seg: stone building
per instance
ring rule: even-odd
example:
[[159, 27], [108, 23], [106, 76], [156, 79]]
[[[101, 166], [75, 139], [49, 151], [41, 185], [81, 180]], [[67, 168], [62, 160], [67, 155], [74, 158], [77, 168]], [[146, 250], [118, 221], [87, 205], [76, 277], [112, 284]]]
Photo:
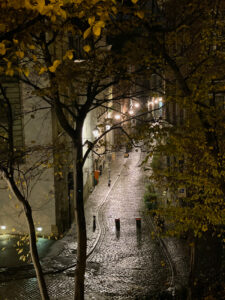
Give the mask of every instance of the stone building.
[[[57, 120], [51, 108], [40, 97], [33, 95], [32, 90], [23, 83], [18, 81], [12, 77], [4, 77], [0, 82], [5, 91], [7, 97], [10, 101], [13, 112], [13, 135], [15, 148], [18, 148], [18, 159], [14, 165], [17, 181], [22, 192], [28, 200], [32, 207], [35, 224], [38, 233], [46, 235], [62, 233], [69, 228], [73, 220], [73, 157], [71, 141], [59, 125]], [[26, 232], [26, 222], [22, 207], [18, 201], [9, 189], [6, 180], [1, 175], [0, 182], [0, 201], [1, 205], [0, 216], [0, 234], [21, 233]], [[87, 198], [94, 185], [94, 170], [103, 168], [106, 155], [98, 156], [91, 154], [88, 158], [84, 166], [84, 197]], [[102, 113], [98, 110], [93, 110], [87, 117], [83, 129], [83, 145], [87, 139], [90, 143], [94, 139], [93, 130], [98, 123], [104, 122], [107, 115], [106, 110]], [[7, 143], [4, 139], [4, 135], [7, 136], [7, 122], [4, 109], [1, 107], [0, 133], [1, 145], [0, 163], [6, 166], [9, 162], [7, 156]], [[0, 99], [4, 99], [1, 92]], [[105, 139], [109, 139], [109, 133]], [[105, 149], [100, 149], [104, 153]]]

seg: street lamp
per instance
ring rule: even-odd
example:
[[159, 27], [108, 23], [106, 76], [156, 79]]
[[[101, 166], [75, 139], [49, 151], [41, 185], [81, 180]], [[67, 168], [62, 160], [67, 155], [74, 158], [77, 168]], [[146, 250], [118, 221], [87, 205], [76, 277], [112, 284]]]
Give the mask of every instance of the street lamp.
[[132, 108], [127, 112], [131, 115], [134, 115], [134, 110]]
[[117, 114], [113, 117], [117, 120], [120, 120], [121, 119], [121, 115], [119, 114]]
[[99, 128], [98, 130], [97, 125], [93, 130], [93, 134], [96, 139], [99, 135]]

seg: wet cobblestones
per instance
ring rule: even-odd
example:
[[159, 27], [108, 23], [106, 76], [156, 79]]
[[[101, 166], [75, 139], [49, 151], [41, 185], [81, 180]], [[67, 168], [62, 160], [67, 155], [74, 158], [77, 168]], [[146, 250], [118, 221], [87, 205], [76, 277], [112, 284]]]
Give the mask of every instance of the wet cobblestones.
[[[141, 299], [145, 296], [168, 288], [170, 283], [171, 271], [159, 242], [151, 238], [151, 229], [145, 215], [142, 198], [145, 188], [145, 181], [142, 169], [138, 166], [140, 162], [140, 152], [133, 152], [127, 160], [121, 154], [111, 166], [111, 176], [112, 186], [108, 187], [108, 176], [106, 171], [101, 177], [100, 182], [86, 203], [86, 215], [88, 238], [88, 250], [89, 256], [87, 264], [86, 281], [86, 299], [106, 300], [111, 299], [120, 300]], [[43, 262], [46, 271], [65, 269], [65, 271], [58, 274], [45, 275], [51, 299], [58, 300], [72, 300], [74, 288], [74, 268], [67, 269], [70, 265], [75, 265], [74, 253], [76, 252], [76, 243], [73, 242], [74, 233], [73, 230], [65, 240], [65, 245], [56, 257], [46, 257]], [[0, 300], [40, 300], [36, 278], [29, 278], [0, 283]], [[186, 280], [182, 272], [183, 264], [182, 247], [175, 242], [168, 239], [168, 246], [177, 258], [178, 272], [182, 280]], [[142, 217], [141, 230], [137, 230], [135, 218]], [[115, 218], [120, 218], [120, 232], [116, 231], [115, 224]], [[97, 216], [96, 229], [93, 233], [93, 215]]]

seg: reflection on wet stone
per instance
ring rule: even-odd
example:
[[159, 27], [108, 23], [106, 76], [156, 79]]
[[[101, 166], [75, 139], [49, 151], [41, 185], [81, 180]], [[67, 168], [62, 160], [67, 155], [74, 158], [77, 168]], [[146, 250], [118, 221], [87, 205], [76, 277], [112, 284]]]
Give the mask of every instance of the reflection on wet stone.
[[[108, 193], [109, 189], [107, 185], [108, 178], [106, 176], [104, 184], [100, 182], [90, 200], [90, 210], [88, 214], [90, 240], [88, 242], [93, 243], [92, 236], [98, 235], [93, 233], [94, 231], [103, 233], [92, 255], [87, 263], [87, 267], [85, 277], [85, 289], [86, 291], [85, 300], [95, 299], [100, 300], [169, 299], [171, 298], [155, 298], [164, 291], [168, 289], [168, 283], [171, 273], [166, 264], [163, 268], [160, 262], [165, 260], [158, 241], [151, 239], [151, 234], [152, 228], [149, 228], [147, 218], [144, 213], [143, 195], [145, 188], [145, 181], [143, 177], [143, 173], [140, 167], [140, 160], [139, 153], [133, 151], [122, 170], [123, 161], [119, 157], [115, 164], [115, 168], [111, 175], [112, 182], [111, 186], [112, 190], [107, 197], [107, 201], [102, 205], [103, 198]], [[74, 289], [74, 268], [69, 268], [62, 273], [46, 275], [47, 285], [52, 300], [72, 300]], [[17, 277], [17, 280], [5, 283], [0, 283], [0, 300], [2, 295], [7, 295], [7, 300], [28, 300], [32, 294], [32, 300], [40, 300], [40, 296], [37, 285], [36, 278], [34, 281], [25, 279], [21, 280]], [[61, 264], [67, 266], [66, 260], [69, 259], [76, 250], [76, 245], [71, 245], [69, 252], [64, 250], [60, 255], [55, 263], [51, 260], [52, 265], [61, 268]], [[183, 262], [182, 252], [175, 248], [173, 250], [174, 244], [172, 241], [170, 247], [173, 251], [176, 258]], [[121, 216], [121, 231], [116, 229], [115, 219]], [[141, 228], [137, 228], [135, 221], [136, 216], [140, 216], [142, 221]], [[119, 169], [122, 169], [119, 180], [114, 184]], [[97, 220], [100, 228], [95, 229]], [[183, 264], [181, 264], [180, 273], [183, 268]], [[96, 219], [92, 215], [95, 211]], [[72, 266], [77, 263], [72, 261]], [[101, 204], [101, 209], [97, 209]], [[18, 273], [14, 275], [18, 277]], [[69, 265], [71, 266], [71, 259]]]

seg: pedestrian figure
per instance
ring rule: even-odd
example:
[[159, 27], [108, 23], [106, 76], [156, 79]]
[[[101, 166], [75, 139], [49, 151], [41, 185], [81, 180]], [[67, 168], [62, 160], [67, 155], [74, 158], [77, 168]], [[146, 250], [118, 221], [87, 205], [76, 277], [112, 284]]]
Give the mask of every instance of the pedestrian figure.
[[109, 178], [108, 183], [108, 187], [112, 186], [111, 185], [111, 180]]
[[93, 216], [93, 232], [95, 232], [96, 228], [96, 216]]

